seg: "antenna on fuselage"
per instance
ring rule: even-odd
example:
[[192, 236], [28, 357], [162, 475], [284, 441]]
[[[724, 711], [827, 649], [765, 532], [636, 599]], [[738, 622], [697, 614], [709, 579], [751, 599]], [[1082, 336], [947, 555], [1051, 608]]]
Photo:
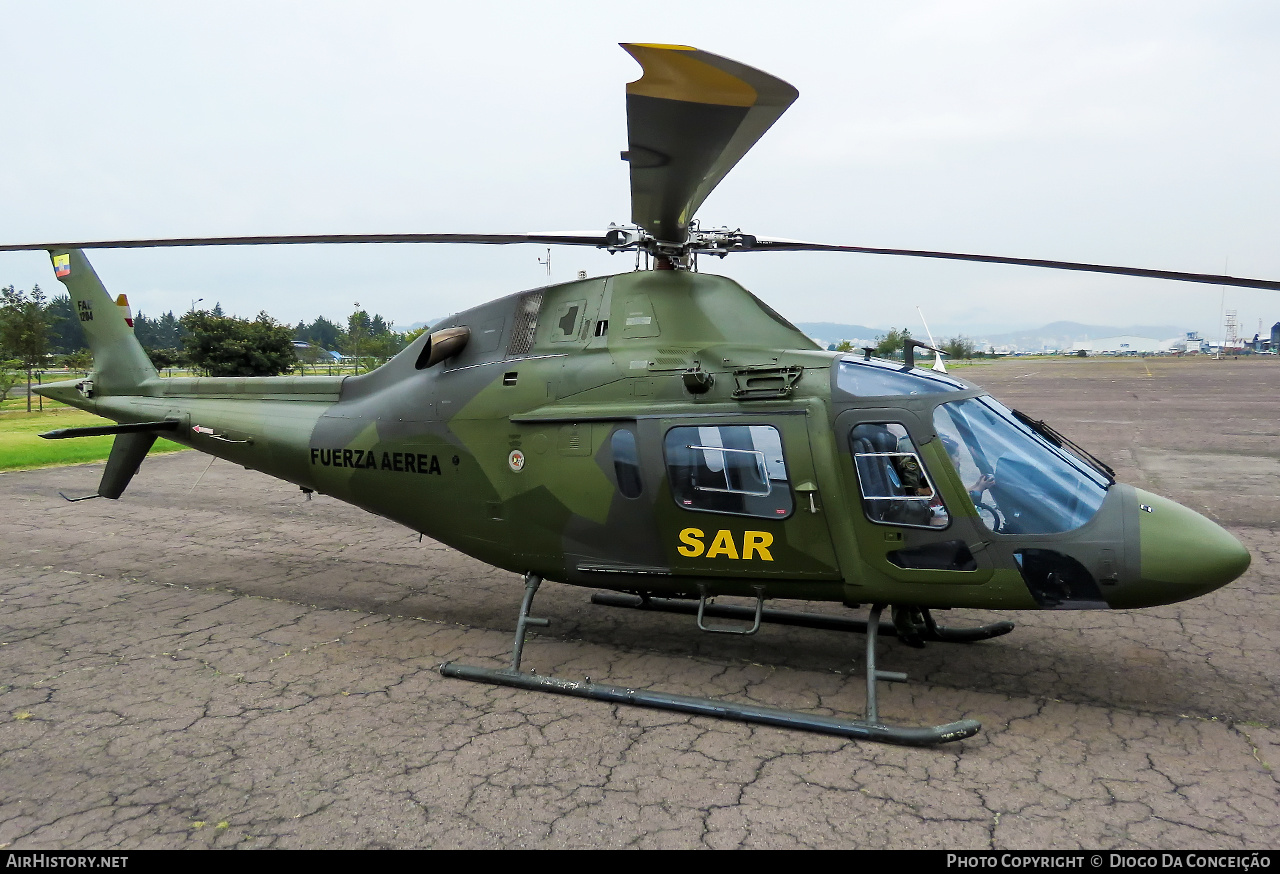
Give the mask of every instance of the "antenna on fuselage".
[[[933, 370], [945, 373], [947, 372], [944, 364], [942, 361], [940, 352], [935, 348], [935, 361], [932, 367]], [[921, 310], [920, 306], [917, 305], [917, 311], [920, 316], [930, 342], [931, 347], [937, 346]]]

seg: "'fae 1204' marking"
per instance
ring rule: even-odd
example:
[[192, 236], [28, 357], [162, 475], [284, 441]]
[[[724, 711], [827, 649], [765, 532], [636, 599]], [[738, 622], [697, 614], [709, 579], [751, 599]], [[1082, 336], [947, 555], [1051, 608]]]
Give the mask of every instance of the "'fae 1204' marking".
[[359, 449], [325, 449], [313, 447], [310, 450], [311, 464], [326, 467], [367, 469], [423, 474], [428, 475], [442, 475], [441, 467], [436, 455], [423, 453], [395, 452], [381, 452]]

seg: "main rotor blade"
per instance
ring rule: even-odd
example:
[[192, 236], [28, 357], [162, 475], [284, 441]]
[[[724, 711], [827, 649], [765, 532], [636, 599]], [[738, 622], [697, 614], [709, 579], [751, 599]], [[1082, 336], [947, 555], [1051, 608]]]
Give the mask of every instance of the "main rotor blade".
[[1280, 281], [1244, 278], [1225, 275], [1193, 273], [1063, 261], [934, 251], [836, 245], [772, 238], [756, 237], [750, 247], [734, 251], [825, 251], [876, 254], [1019, 265], [1064, 270], [1069, 270], [1243, 287], [1280, 290]]
[[501, 245], [527, 243], [551, 245], [576, 245], [602, 247], [606, 245], [606, 237], [598, 232], [583, 231], [579, 232], [554, 232], [515, 234], [370, 234], [207, 237], [40, 243], [0, 245], [0, 251], [20, 251], [66, 249], [147, 248], [172, 247], [307, 244], [382, 244], [441, 243]]
[[663, 242], [684, 243], [694, 213], [721, 180], [795, 100], [799, 92], [789, 84], [766, 73], [713, 54], [684, 46], [621, 44], [643, 67], [643, 77], [627, 85], [628, 149], [622, 157], [630, 163], [632, 221]]

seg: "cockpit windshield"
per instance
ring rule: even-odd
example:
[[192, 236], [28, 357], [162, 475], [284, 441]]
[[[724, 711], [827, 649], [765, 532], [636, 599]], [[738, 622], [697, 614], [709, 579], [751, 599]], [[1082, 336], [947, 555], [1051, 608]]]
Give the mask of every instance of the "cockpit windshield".
[[986, 526], [1001, 534], [1042, 534], [1064, 532], [1080, 527], [1092, 518], [1102, 504], [1110, 481], [1096, 470], [1048, 442], [993, 399], [983, 397], [940, 404], [934, 412], [934, 426]]

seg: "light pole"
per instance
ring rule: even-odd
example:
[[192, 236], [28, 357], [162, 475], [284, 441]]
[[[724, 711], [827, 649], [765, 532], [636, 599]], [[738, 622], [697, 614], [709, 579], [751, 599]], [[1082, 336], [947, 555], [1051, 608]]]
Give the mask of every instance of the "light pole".
[[194, 313], [196, 304], [204, 300], [204, 298], [197, 299], [192, 299], [191, 304], [190, 312]]
[[357, 376], [359, 373], [360, 360], [359, 355], [359, 342], [362, 325], [359, 318], [360, 304], [357, 300], [354, 304], [355, 310], [351, 325], [354, 343], [355, 371]]

